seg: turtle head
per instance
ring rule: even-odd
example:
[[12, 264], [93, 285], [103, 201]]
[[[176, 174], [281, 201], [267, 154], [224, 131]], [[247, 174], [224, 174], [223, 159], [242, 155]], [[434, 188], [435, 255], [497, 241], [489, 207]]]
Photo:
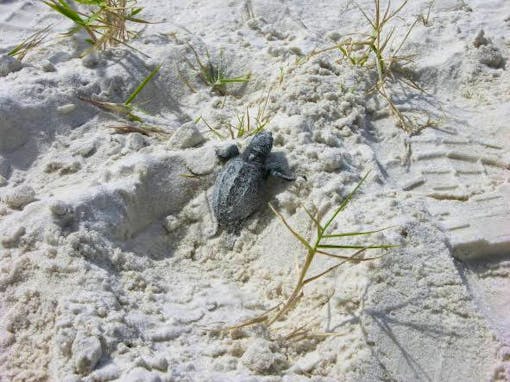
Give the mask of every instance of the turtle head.
[[243, 159], [247, 161], [252, 162], [264, 163], [270, 153], [272, 149], [273, 141], [272, 133], [268, 131], [263, 131], [263, 132], [256, 134], [252, 139], [243, 154]]

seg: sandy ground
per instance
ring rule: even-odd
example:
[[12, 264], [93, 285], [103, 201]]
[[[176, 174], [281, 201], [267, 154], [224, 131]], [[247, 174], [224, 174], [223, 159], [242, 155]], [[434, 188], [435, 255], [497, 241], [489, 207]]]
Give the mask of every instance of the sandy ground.
[[[129, 45], [81, 57], [87, 46], [83, 35], [60, 37], [71, 25], [39, 1], [2, 0], [0, 10], [0, 381], [510, 381], [510, 80], [507, 61], [510, 50], [510, 1], [502, 0], [410, 1], [400, 14], [392, 43], [397, 45], [417, 16], [422, 15], [401, 51], [413, 55], [412, 77], [426, 92], [407, 91], [396, 83], [391, 88], [397, 106], [411, 115], [430, 117], [434, 125], [411, 135], [398, 128], [384, 101], [370, 92], [376, 73], [373, 68], [352, 66], [337, 52], [306, 56], [354, 33], [369, 32], [366, 19], [350, 0], [290, 1], [251, 0], [140, 1], [143, 18], [159, 22], [138, 28], [142, 32]], [[284, 301], [291, 292], [306, 251], [265, 204], [244, 223], [238, 238], [224, 232], [217, 235], [209, 201], [214, 181], [223, 164], [215, 158], [215, 150], [230, 142], [213, 135], [202, 120], [226, 134], [226, 125], [246, 110], [254, 117], [267, 96], [268, 130], [274, 134], [274, 151], [285, 157], [298, 178], [294, 183], [269, 178], [266, 198], [300, 233], [314, 233], [303, 206], [315, 206], [327, 216], [370, 170], [369, 177], [334, 227], [341, 233], [391, 227], [377, 234], [347, 240], [352, 244], [392, 243], [399, 247], [369, 252], [378, 260], [346, 264], [306, 287], [300, 301], [284, 318], [270, 327], [256, 325], [221, 333], [212, 330], [243, 322]], [[78, 98], [123, 102], [143, 78], [159, 63], [162, 69], [133, 102], [146, 123], [163, 129], [166, 134], [113, 134], [112, 126], [125, 123]], [[249, 84], [228, 86], [229, 94], [223, 98], [201, 82], [187, 63], [195, 60], [190, 44], [204, 57], [207, 49], [214, 60], [222, 55], [231, 76], [251, 74]], [[37, 29], [53, 23], [52, 37], [19, 63], [5, 54]], [[311, 275], [337, 262], [323, 256], [313, 264]], [[370, 14], [374, 3], [364, 0], [358, 4]], [[241, 138], [234, 141], [243, 148], [250, 139]]]

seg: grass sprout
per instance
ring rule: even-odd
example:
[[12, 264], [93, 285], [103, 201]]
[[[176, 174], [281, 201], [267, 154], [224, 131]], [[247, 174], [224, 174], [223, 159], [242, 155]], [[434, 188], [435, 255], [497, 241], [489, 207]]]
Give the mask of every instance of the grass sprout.
[[[142, 118], [135, 114], [135, 108], [131, 104], [147, 84], [154, 78], [161, 68], [161, 65], [159, 65], [148, 74], [128, 97], [124, 103], [117, 103], [90, 99], [82, 97], [78, 97], [79, 99], [103, 110], [134, 122], [143, 122]], [[127, 130], [120, 127], [120, 132], [126, 132]]]
[[390, 87], [391, 83], [397, 82], [414, 91], [425, 92], [412, 77], [410, 69], [406, 66], [413, 63], [413, 56], [409, 55], [400, 55], [401, 50], [420, 18], [415, 19], [408, 28], [401, 40], [396, 42], [396, 48], [393, 49], [397, 27], [389, 25], [393, 20], [397, 18], [399, 14], [407, 4], [409, 0], [404, 0], [395, 9], [391, 10], [391, 1], [388, 0], [386, 7], [383, 12], [380, 0], [374, 0], [374, 11], [372, 15], [368, 15], [362, 8], [357, 6], [371, 27], [371, 32], [366, 41], [366, 46], [367, 54], [371, 54], [374, 58], [378, 79], [374, 87], [378, 93], [386, 102], [390, 112], [396, 121], [398, 126], [408, 133], [412, 134], [420, 131], [424, 128], [433, 124], [428, 116], [425, 123], [421, 122], [401, 110], [396, 104], [392, 96]]
[[76, 10], [70, 3], [65, 0], [44, 0], [43, 3], [70, 20], [76, 25], [65, 35], [71, 36], [81, 30], [85, 31], [88, 36], [87, 41], [95, 48], [103, 50], [110, 46], [121, 44], [127, 45], [126, 41], [135, 36], [135, 32], [128, 30], [127, 26], [127, 22], [140, 23], [150, 23], [138, 17], [143, 8], [136, 6], [136, 1], [132, 0], [77, 0], [75, 1], [85, 7], [85, 11]]
[[24, 40], [10, 51], [9, 50], [8, 55], [16, 58], [21, 62], [29, 52], [39, 46], [46, 38], [51, 30], [53, 25], [51, 24], [37, 31]]
[[247, 107], [243, 112], [236, 114], [234, 122], [230, 121], [224, 123], [225, 127], [213, 127], [204, 117], [199, 117], [196, 122], [202, 121], [211, 133], [221, 140], [230, 139], [245, 138], [259, 133], [265, 130], [271, 121], [271, 118], [267, 110], [267, 106], [270, 98], [270, 91], [268, 91], [267, 95], [262, 102], [257, 105], [255, 113]]
[[[206, 56], [205, 60], [200, 58], [200, 56], [195, 48], [191, 44], [187, 44], [193, 53], [195, 61], [194, 63], [186, 59], [187, 63], [192, 70], [198, 74], [198, 76], [202, 82], [211, 87], [212, 91], [222, 96], [228, 95], [227, 86], [232, 84], [247, 83], [250, 79], [250, 73], [240, 76], [230, 76], [223, 55], [223, 51], [220, 51], [217, 61], [211, 58], [208, 50], [206, 50]], [[193, 91], [196, 91], [191, 85], [188, 80], [184, 79], [185, 84]]]
[[[315, 238], [308, 240], [291, 226], [283, 216], [270, 203], [270, 207], [282, 223], [303, 246], [306, 250], [306, 254], [300, 269], [293, 291], [286, 300], [259, 316], [228, 329], [234, 329], [260, 323], [264, 323], [269, 326], [283, 317], [288, 312], [293, 309], [303, 294], [303, 290], [306, 285], [321, 278], [347, 262], [357, 263], [376, 259], [380, 257], [361, 258], [361, 255], [368, 250], [379, 249], [387, 249], [397, 247], [390, 244], [370, 244], [354, 245], [337, 242], [339, 239], [357, 236], [366, 236], [382, 231], [388, 228], [357, 232], [330, 232], [331, 225], [345, 208], [349, 205], [356, 193], [368, 176], [368, 172], [327, 219], [322, 219], [318, 214], [304, 209], [315, 229]], [[314, 275], [309, 275], [310, 268], [318, 256], [324, 256], [338, 260], [337, 263]], [[349, 255], [343, 255], [336, 252], [338, 250], [355, 250]]]

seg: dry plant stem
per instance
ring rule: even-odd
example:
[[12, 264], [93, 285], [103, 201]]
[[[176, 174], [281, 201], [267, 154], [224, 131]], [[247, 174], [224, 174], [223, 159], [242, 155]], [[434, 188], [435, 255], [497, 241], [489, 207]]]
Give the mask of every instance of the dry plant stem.
[[139, 133], [146, 136], [150, 136], [149, 135], [148, 131], [138, 127], [129, 125], [123, 125], [121, 126], [110, 126], [108, 127], [116, 131], [115, 132], [115, 133], [120, 134]]
[[225, 330], [233, 330], [238, 329], [267, 321], [269, 317], [269, 314], [277, 309], [281, 306], [281, 303], [267, 310], [263, 313], [260, 315], [252, 319], [247, 320], [237, 325], [232, 326], [222, 329], [218, 329], [217, 331], [219, 332]]
[[[304, 286], [309, 283], [323, 276], [337, 268], [341, 265], [350, 260], [356, 260], [355, 257], [359, 255], [365, 251], [365, 249], [362, 249], [356, 252], [345, 260], [327, 269], [319, 274], [309, 278], [305, 278], [310, 267], [316, 254], [311, 248], [308, 252], [303, 265], [300, 273], [299, 278], [293, 291], [290, 297], [288, 298], [283, 307], [275, 316], [268, 321], [268, 325], [270, 325], [282, 317], [286, 313], [293, 308], [298, 299], [301, 297]], [[367, 260], [373, 260], [371, 259], [364, 259]], [[276, 213], [274, 209], [272, 210]]]
[[98, 42], [100, 48], [104, 49], [109, 45], [113, 45], [118, 42], [123, 42], [129, 40], [129, 34], [126, 28], [126, 21], [128, 14], [127, 0], [107, 0], [104, 13], [104, 24], [108, 27]]
[[[286, 335], [282, 337], [285, 342], [298, 336], [297, 340], [301, 339], [299, 337], [306, 337], [309, 332], [306, 328], [308, 326], [314, 322], [318, 320], [317, 314], [316, 316], [296, 328]], [[329, 303], [334, 294], [335, 293], [331, 293], [324, 302], [320, 303], [316, 308], [316, 311], [321, 308], [325, 305]]]
[[128, 105], [121, 103], [117, 103], [102, 101], [95, 100], [82, 97], [79, 96], [78, 98], [83, 101], [101, 109], [105, 111], [128, 119], [132, 121], [143, 122], [141, 118], [134, 114], [132, 106], [128, 104]]
[[155, 127], [143, 125], [142, 126], [122, 125], [117, 126], [109, 126], [109, 128], [114, 129], [116, 134], [120, 134], [139, 133], [146, 136], [150, 136], [151, 133], [156, 134], [160, 134], [167, 135], [171, 134], [171, 133], [162, 129]]

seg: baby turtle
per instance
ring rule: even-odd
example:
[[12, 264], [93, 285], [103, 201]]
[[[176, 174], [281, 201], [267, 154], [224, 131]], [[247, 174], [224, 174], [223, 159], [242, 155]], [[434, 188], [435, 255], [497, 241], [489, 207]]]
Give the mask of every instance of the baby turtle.
[[218, 223], [218, 227], [224, 228], [229, 232], [238, 232], [241, 222], [255, 212], [264, 200], [264, 196], [266, 180], [269, 175], [279, 177], [288, 181], [292, 181], [296, 179], [293, 175], [286, 174], [284, 165], [270, 156], [273, 143], [271, 132], [264, 131], [255, 135], [241, 155], [236, 145], [229, 146], [222, 150], [217, 151], [218, 157], [228, 161], [217, 177], [214, 187], [212, 202], [212, 207]]

